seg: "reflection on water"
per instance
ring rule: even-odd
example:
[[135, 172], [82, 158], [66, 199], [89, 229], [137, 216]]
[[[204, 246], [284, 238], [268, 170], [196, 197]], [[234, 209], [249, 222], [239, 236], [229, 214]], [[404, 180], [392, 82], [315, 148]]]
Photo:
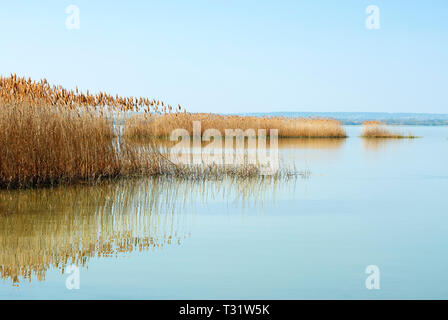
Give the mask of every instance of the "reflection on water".
[[191, 214], [182, 214], [183, 209], [193, 210], [195, 201], [199, 201], [201, 206], [214, 199], [225, 199], [230, 202], [261, 204], [270, 199], [274, 200], [276, 191], [280, 185], [275, 179], [260, 178], [247, 180], [243, 184], [231, 179], [195, 182], [163, 178], [152, 178], [148, 179], [126, 180], [94, 186], [79, 186], [50, 189], [11, 191], [0, 191], [0, 276], [4, 279], [10, 279], [16, 286], [23, 279], [31, 280], [34, 275], [39, 281], [44, 280], [46, 271], [54, 266], [63, 272], [66, 265], [73, 264], [85, 266], [89, 259], [95, 257], [115, 257], [134, 251], [145, 251], [151, 248], [160, 248], [172, 244], [180, 245], [182, 240], [189, 236], [189, 230], [193, 220]]
[[[285, 169], [304, 173], [309, 171], [310, 163], [326, 161], [335, 162], [340, 155], [342, 150], [348, 143], [348, 139], [338, 138], [284, 138], [278, 140], [278, 156], [279, 167]], [[202, 161], [206, 162], [214, 159], [215, 155], [222, 153], [221, 162], [225, 163], [224, 152], [222, 151], [233, 153], [234, 155], [239, 154], [244, 163], [248, 163], [249, 154], [249, 150], [258, 144], [255, 138], [251, 138], [252, 142], [250, 144], [248, 138], [245, 138], [243, 147], [234, 142], [231, 149], [226, 149], [225, 145], [225, 141], [222, 141], [222, 149], [217, 149], [214, 141], [201, 143], [201, 148], [193, 147], [192, 140], [190, 143], [190, 149], [183, 149], [189, 161], [191, 161], [191, 155], [200, 153]], [[159, 147], [163, 154], [170, 155], [170, 149], [178, 143], [165, 139], [141, 139], [132, 141], [138, 146], [145, 147], [153, 143]], [[270, 151], [271, 146], [269, 136], [266, 141], [266, 149]], [[210, 148], [210, 144], [214, 147], [206, 151], [205, 147]], [[253, 158], [256, 155], [252, 154]]]
[[363, 138], [363, 144], [364, 150], [368, 152], [372, 151], [374, 152], [383, 151], [387, 148], [395, 148], [401, 145], [407, 144], [411, 142], [412, 142], [412, 140], [400, 139], [385, 139], [377, 138], [379, 139], [371, 138]]
[[[84, 265], [90, 257], [114, 256], [120, 253], [157, 247], [174, 242], [179, 242], [186, 233], [179, 229], [182, 217], [173, 215], [173, 208], [163, 201], [163, 185], [149, 180], [142, 182], [120, 182], [116, 184], [106, 184], [95, 187], [79, 187], [5, 192], [0, 193], [0, 244], [1, 278], [11, 278], [14, 282], [19, 282], [19, 276], [30, 280], [33, 273], [40, 280], [44, 279], [45, 271], [51, 265], [62, 268], [69, 263]], [[160, 214], [162, 207], [164, 212]]]
[[280, 139], [278, 145], [280, 149], [338, 149], [345, 145], [347, 139], [338, 138], [340, 139], [328, 138], [317, 138], [313, 139], [297, 138], [289, 138], [287, 139]]
[[[278, 148], [281, 149], [336, 149], [342, 147], [346, 143], [346, 139], [342, 138], [278, 138]], [[138, 146], [145, 146], [154, 143], [159, 146], [164, 148], [168, 148], [172, 147], [178, 143], [177, 141], [171, 141], [168, 139], [154, 139], [143, 138], [132, 140], [132, 143]], [[201, 141], [201, 147], [205, 147], [214, 142], [212, 138], [212, 142]], [[248, 137], [244, 139], [244, 148], [248, 148], [250, 146]], [[266, 136], [266, 147], [270, 148], [270, 138]], [[223, 137], [221, 142], [223, 149], [225, 146], [225, 138]], [[234, 140], [232, 147], [236, 150], [237, 146]], [[251, 141], [257, 141], [257, 138], [250, 138]], [[190, 141], [190, 146], [193, 146], [193, 140]]]
[[369, 138], [360, 138], [362, 141], [363, 151], [366, 158], [373, 160], [377, 160], [386, 156], [396, 155], [412, 145], [418, 139], [405, 139]]
[[[0, 192], [0, 263], [1, 269], [0, 298], [69, 298], [218, 299], [446, 299], [448, 258], [446, 260], [448, 200], [440, 190], [448, 190], [447, 168], [448, 156], [446, 127], [416, 127], [411, 129], [420, 139], [381, 140], [358, 138], [363, 127], [352, 126], [347, 128], [350, 139], [280, 139], [279, 144], [279, 158], [290, 160], [299, 171], [308, 170], [312, 173], [308, 180], [279, 180], [273, 179], [194, 181], [162, 179], [125, 180], [92, 187], [83, 186], [42, 190]], [[59, 271], [73, 261], [88, 266], [82, 270], [81, 290], [67, 290]], [[365, 268], [373, 263], [381, 269], [381, 290], [367, 290]], [[12, 288], [11, 282], [24, 279], [31, 279], [31, 284], [21, 284], [20, 289]]]

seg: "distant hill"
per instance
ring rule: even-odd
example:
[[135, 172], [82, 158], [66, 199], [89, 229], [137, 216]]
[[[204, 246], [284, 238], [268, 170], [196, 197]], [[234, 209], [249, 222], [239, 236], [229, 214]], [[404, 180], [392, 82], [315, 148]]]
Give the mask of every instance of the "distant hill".
[[270, 112], [268, 113], [240, 113], [237, 115], [262, 116], [281, 116], [285, 117], [326, 118], [331, 118], [340, 120], [346, 125], [359, 125], [368, 120], [375, 120], [382, 121], [388, 124], [401, 125], [425, 125], [429, 126], [448, 125], [448, 114], [411, 113], [389, 113], [367, 112]]

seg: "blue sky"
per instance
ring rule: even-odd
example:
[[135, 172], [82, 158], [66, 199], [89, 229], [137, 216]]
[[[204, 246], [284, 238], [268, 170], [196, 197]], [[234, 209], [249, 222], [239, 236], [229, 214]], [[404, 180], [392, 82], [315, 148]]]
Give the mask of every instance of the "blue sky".
[[[216, 112], [323, 111], [426, 112], [448, 113], [448, 4], [446, 0], [420, 1], [413, 0], [267, 1], [98, 1], [18, 1], [3, 2], [0, 12], [0, 73], [5, 76], [12, 72], [36, 79], [46, 78], [52, 83], [94, 91], [103, 90], [115, 94], [153, 97], [174, 105], [181, 104], [189, 111]], [[80, 30], [67, 30], [65, 25], [67, 5], [76, 4], [80, 10]], [[380, 10], [380, 30], [368, 30], [365, 26], [367, 5], [377, 5]]]

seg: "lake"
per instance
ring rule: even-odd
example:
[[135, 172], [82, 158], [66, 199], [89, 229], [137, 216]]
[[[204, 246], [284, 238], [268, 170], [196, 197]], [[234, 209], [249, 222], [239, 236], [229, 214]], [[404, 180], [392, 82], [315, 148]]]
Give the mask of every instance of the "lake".
[[[446, 253], [448, 246], [448, 128], [413, 126], [405, 128], [421, 138], [415, 139], [380, 140], [359, 138], [361, 127], [347, 126], [349, 139], [289, 139], [279, 142], [281, 161], [310, 172], [309, 177], [300, 177], [279, 181], [239, 181], [228, 179], [217, 181], [196, 182], [162, 178], [130, 179], [90, 186], [74, 186], [51, 189], [8, 191], [0, 191], [0, 299], [7, 299], [288, 299], [446, 299], [448, 295], [448, 259]], [[369, 264], [377, 266], [380, 272], [380, 290], [366, 289], [366, 268]], [[79, 289], [67, 290], [66, 282], [70, 274], [63, 274], [72, 263], [79, 266]]]

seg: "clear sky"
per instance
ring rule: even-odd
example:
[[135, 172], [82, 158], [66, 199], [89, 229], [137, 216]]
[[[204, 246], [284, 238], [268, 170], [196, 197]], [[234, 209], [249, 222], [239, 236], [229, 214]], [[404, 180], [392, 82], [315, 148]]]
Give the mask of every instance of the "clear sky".
[[[360, 0], [246, 1], [242, 0], [136, 1], [28, 1], [3, 1], [0, 11], [0, 73], [5, 76], [12, 72], [38, 79], [45, 77], [52, 83], [71, 88], [77, 86], [94, 92], [101, 90], [115, 94], [153, 97], [174, 105], [181, 104], [189, 111], [219, 112], [321, 111], [429, 112], [448, 114], [448, 0]], [[66, 7], [72, 4], [80, 8], [80, 30], [66, 29]], [[365, 25], [368, 5], [376, 5], [380, 10], [380, 29], [368, 30]]]

